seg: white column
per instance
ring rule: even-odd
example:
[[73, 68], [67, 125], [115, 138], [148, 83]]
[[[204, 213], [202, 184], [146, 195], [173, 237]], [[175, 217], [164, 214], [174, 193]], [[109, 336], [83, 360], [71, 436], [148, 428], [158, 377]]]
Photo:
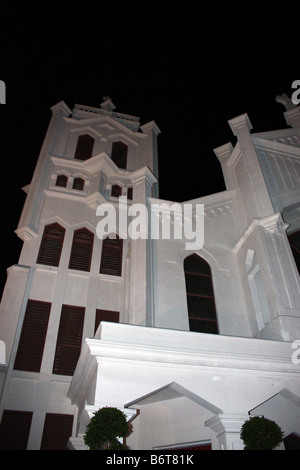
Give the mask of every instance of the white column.
[[219, 450], [244, 450], [244, 443], [240, 437], [241, 429], [245, 421], [247, 421], [249, 418], [248, 414], [220, 414], [214, 416], [207, 421], [206, 421], [205, 425], [212, 429], [217, 433], [217, 437], [219, 441]]

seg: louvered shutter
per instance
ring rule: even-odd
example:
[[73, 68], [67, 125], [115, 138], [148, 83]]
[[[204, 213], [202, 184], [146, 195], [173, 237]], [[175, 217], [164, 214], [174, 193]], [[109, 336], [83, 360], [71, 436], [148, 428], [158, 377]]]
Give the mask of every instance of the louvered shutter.
[[95, 323], [94, 334], [95, 334], [101, 321], [114, 322], [118, 323], [119, 321], [119, 313], [118, 311], [114, 311], [98, 309], [96, 311]]
[[26, 450], [28, 441], [32, 418], [32, 412], [20, 411], [8, 410], [4, 410], [3, 413], [0, 428], [0, 450]]
[[79, 270], [85, 271], [89, 271], [91, 262], [93, 246], [94, 234], [87, 229], [83, 228], [75, 231], [74, 233], [72, 246], [69, 265], [69, 268]]
[[85, 308], [81, 307], [67, 305], [63, 305], [62, 308], [55, 355], [53, 367], [53, 373], [61, 375], [73, 375], [80, 354]]
[[68, 450], [67, 445], [68, 441], [72, 434], [73, 416], [71, 415], [57, 414], [47, 413], [45, 419], [41, 445], [40, 450]]
[[117, 276], [121, 276], [122, 272], [122, 258], [123, 244], [123, 240], [118, 238], [112, 239], [107, 238], [103, 239], [102, 246], [102, 252], [100, 268], [100, 274], [108, 274]]
[[79, 136], [78, 140], [74, 157], [76, 159], [82, 160], [84, 161], [92, 157], [92, 155], [94, 144], [95, 139], [91, 136], [88, 134], [83, 135]]
[[37, 259], [37, 264], [43, 264], [53, 266], [58, 266], [59, 264], [62, 249], [65, 233], [65, 229], [58, 224], [59, 223], [56, 223], [45, 226], [39, 252]]
[[51, 306], [51, 303], [33, 300], [29, 299], [27, 305], [17, 352], [14, 365], [14, 369], [35, 372], [39, 372], [41, 364], [47, 330]]

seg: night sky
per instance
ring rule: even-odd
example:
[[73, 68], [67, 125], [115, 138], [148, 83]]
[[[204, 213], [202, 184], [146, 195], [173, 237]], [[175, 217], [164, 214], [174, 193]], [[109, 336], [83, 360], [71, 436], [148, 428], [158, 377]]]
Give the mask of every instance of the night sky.
[[72, 110], [75, 103], [99, 107], [104, 95], [109, 95], [116, 106], [116, 111], [139, 116], [142, 124], [154, 119], [161, 131], [158, 140], [160, 197], [171, 201], [183, 201], [225, 190], [221, 167], [212, 149], [231, 141], [236, 142], [227, 121], [247, 111], [255, 133], [286, 127], [283, 106], [275, 101], [276, 95], [285, 93], [291, 96], [293, 80], [300, 79], [299, 60], [299, 11], [274, 10], [270, 13], [262, 5], [254, 11], [253, 2], [239, 3], [239, 7], [229, 8], [227, 2], [214, 4], [210, 7], [194, 2], [138, 2], [110, 2], [110, 8], [99, 2], [73, 3], [68, 10], [65, 6], [25, 3], [2, 7], [0, 42], [0, 79], [6, 83], [6, 105], [0, 106], [1, 137], [0, 146], [2, 165], [1, 191], [2, 203], [1, 235], [3, 250], [1, 261], [0, 292], [5, 282], [7, 267], [18, 262], [22, 243], [14, 233], [25, 201], [25, 194], [21, 188], [30, 183], [51, 115], [50, 107], [63, 99]]

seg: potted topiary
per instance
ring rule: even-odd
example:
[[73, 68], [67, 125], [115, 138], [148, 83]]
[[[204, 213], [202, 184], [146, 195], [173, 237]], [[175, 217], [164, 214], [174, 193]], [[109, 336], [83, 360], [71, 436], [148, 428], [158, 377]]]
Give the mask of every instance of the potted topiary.
[[245, 445], [245, 450], [272, 450], [276, 448], [282, 441], [283, 437], [283, 433], [281, 429], [275, 422], [263, 417], [256, 416], [252, 416], [249, 420], [244, 423], [241, 429], [241, 438]]
[[84, 441], [90, 450], [123, 450], [127, 448], [118, 441], [117, 437], [123, 438], [129, 434], [129, 426], [127, 422], [125, 414], [118, 409], [113, 407], [104, 407], [95, 412], [88, 425], [84, 437]]

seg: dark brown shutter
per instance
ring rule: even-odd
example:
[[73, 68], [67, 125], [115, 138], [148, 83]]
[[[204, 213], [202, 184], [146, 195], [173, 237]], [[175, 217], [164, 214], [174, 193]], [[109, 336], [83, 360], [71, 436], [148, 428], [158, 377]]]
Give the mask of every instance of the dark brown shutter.
[[95, 139], [91, 136], [88, 134], [83, 135], [79, 136], [78, 140], [74, 157], [76, 159], [83, 160], [83, 161], [88, 159], [92, 157], [92, 155]]
[[118, 141], [113, 143], [112, 148], [111, 158], [116, 165], [120, 168], [122, 169], [126, 169], [127, 165], [127, 158], [128, 146], [122, 142]]
[[40, 450], [68, 450], [67, 445], [68, 441], [72, 434], [73, 416], [71, 415], [57, 414], [47, 413], [45, 419], [41, 445]]
[[85, 308], [81, 307], [67, 305], [63, 305], [62, 308], [55, 355], [53, 367], [53, 373], [61, 375], [73, 375], [80, 354], [81, 348], [82, 334], [84, 318]]
[[121, 276], [122, 272], [122, 258], [123, 244], [123, 240], [118, 238], [114, 239], [104, 238], [102, 244], [102, 252], [100, 268], [100, 274], [108, 274], [117, 276]]
[[32, 418], [32, 412], [19, 411], [9, 410], [4, 410], [0, 427], [0, 450], [26, 450], [28, 441]]
[[79, 177], [78, 178], [74, 178], [72, 189], [81, 190], [83, 190], [84, 186], [84, 182], [85, 183], [83, 179]]
[[118, 185], [113, 185], [111, 189], [111, 196], [116, 197], [118, 197], [122, 195], [122, 188]]
[[95, 335], [96, 331], [98, 328], [101, 321], [111, 322], [115, 322], [118, 323], [119, 321], [119, 313], [118, 311], [114, 311], [97, 309], [96, 311], [95, 324], [94, 333]]
[[69, 266], [70, 269], [73, 269], [85, 271], [89, 271], [91, 262], [93, 246], [94, 234], [85, 228], [79, 229], [74, 232], [73, 240], [70, 259]]
[[58, 266], [59, 264], [62, 249], [65, 233], [65, 229], [58, 224], [59, 223], [56, 223], [45, 226], [39, 252], [37, 259], [37, 263], [42, 264], [53, 266]]
[[66, 187], [68, 179], [68, 177], [64, 175], [58, 175], [56, 181], [56, 186], [65, 187]]
[[133, 188], [131, 187], [129, 187], [127, 191], [127, 196], [128, 200], [132, 200], [133, 198]]
[[184, 266], [186, 286], [187, 303], [189, 318], [190, 331], [210, 333], [218, 333], [218, 330], [213, 288], [211, 272], [209, 264], [197, 254], [194, 254], [187, 257], [184, 261]]
[[17, 352], [14, 365], [14, 369], [35, 372], [39, 372], [41, 364], [47, 330], [51, 306], [51, 303], [33, 300], [29, 299], [27, 305]]

